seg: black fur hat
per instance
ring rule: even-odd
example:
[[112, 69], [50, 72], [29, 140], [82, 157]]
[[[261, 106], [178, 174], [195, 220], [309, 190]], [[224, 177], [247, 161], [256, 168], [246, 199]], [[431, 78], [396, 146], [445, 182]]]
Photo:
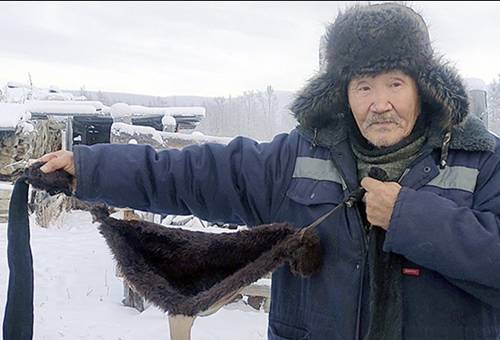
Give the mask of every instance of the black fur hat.
[[326, 65], [324, 71], [310, 81], [298, 95], [291, 108], [302, 127], [312, 129], [319, 129], [333, 125], [337, 127], [349, 111], [347, 99], [347, 85], [352, 78], [359, 75], [375, 75], [384, 71], [397, 70], [403, 71], [416, 81], [424, 112], [430, 113], [434, 132], [441, 135], [452, 127], [462, 122], [468, 113], [468, 103], [466, 91], [456, 71], [434, 53], [426, 25], [422, 17], [409, 7], [395, 3], [384, 3], [372, 5], [355, 5], [337, 16], [336, 20], [327, 29], [325, 58]]

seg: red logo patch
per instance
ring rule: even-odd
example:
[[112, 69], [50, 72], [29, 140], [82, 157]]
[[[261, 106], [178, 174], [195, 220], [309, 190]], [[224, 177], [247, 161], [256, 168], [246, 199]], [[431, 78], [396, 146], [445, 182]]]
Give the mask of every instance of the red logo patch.
[[403, 275], [413, 276], [417, 276], [416, 277], [420, 276], [420, 269], [416, 268], [403, 268], [402, 271]]

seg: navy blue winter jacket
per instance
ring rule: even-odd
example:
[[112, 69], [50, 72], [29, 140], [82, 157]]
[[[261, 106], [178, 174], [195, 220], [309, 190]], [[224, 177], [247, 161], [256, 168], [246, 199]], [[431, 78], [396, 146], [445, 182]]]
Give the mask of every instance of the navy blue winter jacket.
[[[469, 119], [454, 132], [445, 169], [438, 168], [441, 157], [440, 149], [427, 143], [423, 153], [406, 172], [400, 183], [403, 187], [397, 199], [384, 245], [384, 251], [401, 254], [405, 259], [402, 272], [403, 332], [405, 340], [480, 340], [500, 340], [500, 154], [496, 140], [477, 120]], [[165, 214], [193, 214], [209, 221], [244, 223], [250, 226], [275, 222], [288, 222], [299, 228], [306, 226], [346, 198], [349, 192], [358, 187], [356, 164], [347, 141], [341, 138], [328, 146], [321, 146], [305, 128], [276, 136], [271, 143], [260, 143], [244, 138], [236, 138], [228, 145], [208, 144], [158, 152], [145, 145], [110, 145], [80, 146], [75, 148], [75, 159], [78, 184], [76, 196], [84, 200], [105, 202], [116, 207], [128, 207]], [[366, 271], [367, 240], [358, 211], [354, 208], [343, 208], [322, 223], [317, 228], [325, 252], [323, 267], [319, 273], [307, 279], [293, 276], [287, 266], [282, 266], [273, 275], [271, 308], [268, 333], [269, 339], [345, 340], [363, 338], [363, 327], [360, 323], [366, 310], [363, 298], [370, 290], [362, 282]]]

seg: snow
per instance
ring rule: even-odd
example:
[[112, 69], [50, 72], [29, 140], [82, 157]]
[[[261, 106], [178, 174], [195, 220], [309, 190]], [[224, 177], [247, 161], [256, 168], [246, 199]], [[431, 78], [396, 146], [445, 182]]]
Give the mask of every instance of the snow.
[[102, 109], [102, 113], [107, 115], [111, 115], [111, 107], [104, 105], [103, 105]]
[[200, 119], [205, 117], [206, 109], [203, 107], [147, 107], [139, 105], [129, 105], [125, 103], [117, 103], [112, 106], [112, 108], [118, 104], [120, 109], [127, 113], [127, 115], [131, 114], [135, 116], [152, 115], [160, 115], [181, 116], [185, 116], [189, 117], [193, 116], [201, 118]]
[[27, 115], [27, 110], [26, 105], [22, 104], [8, 103], [0, 103], [0, 129], [5, 128], [14, 129], [21, 120], [30, 118], [28, 113]]
[[8, 102], [15, 103], [21, 102], [26, 99], [29, 93], [30, 92], [28, 88], [24, 87], [10, 87], [9, 84], [4, 93], [6, 98], [7, 103]]
[[198, 132], [190, 134], [177, 133], [167, 132], [162, 132], [158, 131], [151, 127], [142, 126], [126, 124], [126, 123], [117, 122], [112, 124], [111, 129], [111, 134], [117, 135], [119, 136], [122, 132], [130, 135], [139, 134], [150, 134], [154, 140], [163, 145], [165, 139], [168, 145], [168, 139], [171, 138], [175, 140], [183, 140], [198, 144], [207, 143], [212, 143], [227, 144], [233, 139], [228, 137], [223, 137], [207, 136], [202, 133]]
[[160, 109], [165, 114], [175, 116], [192, 116], [192, 115], [200, 117], [200, 118], [204, 118], [206, 113], [206, 109], [203, 107], [167, 107], [165, 108], [157, 108]]
[[24, 83], [13, 81], [8, 81], [6, 85], [9, 88], [28, 88], [29, 86], [29, 85]]
[[127, 117], [132, 115], [132, 111], [129, 105], [124, 103], [116, 103], [111, 106], [110, 111], [111, 116], [115, 119], [118, 118], [123, 117]]
[[70, 107], [76, 106], [87, 105], [91, 106], [95, 108], [95, 111], [100, 111], [102, 110], [104, 106], [101, 102], [97, 101], [92, 101], [70, 100], [31, 100], [26, 102], [27, 103], [31, 106], [35, 108], [39, 105], [41, 106], [48, 105], [60, 105], [65, 107], [72, 106]]
[[60, 87], [54, 86], [56, 85], [52, 85], [48, 87], [50, 88], [48, 89], [50, 93], [59, 93], [61, 92], [59, 88]]
[[26, 106], [28, 111], [32, 113], [39, 113], [56, 115], [59, 114], [65, 115], [86, 114], [93, 114], [91, 115], [99, 114], [101, 111], [97, 109], [95, 105], [80, 101], [54, 101], [49, 100], [45, 101], [26, 101]]
[[24, 103], [27, 99], [50, 100], [72, 101], [75, 97], [72, 93], [66, 92], [61, 92], [58, 87], [52, 86], [47, 89], [34, 87], [27, 84], [17, 82], [9, 81], [4, 89], [5, 97], [7, 102], [16, 103]]
[[208, 221], [202, 221], [198, 218], [193, 216], [181, 216], [167, 215], [160, 224], [167, 226], [171, 228], [177, 228], [184, 229], [192, 231], [196, 231], [212, 233], [230, 233], [235, 232], [246, 229], [248, 228], [245, 226], [238, 226], [238, 229], [233, 229], [223, 228], [215, 226], [208, 226]]
[[13, 187], [12, 183], [8, 182], [0, 181], [0, 190], [6, 190], [10, 191], [14, 188]]
[[[34, 323], [34, 340], [58, 340], [96, 339], [110, 340], [169, 339], [169, 327], [166, 315], [156, 307], [151, 306], [142, 313], [121, 304], [123, 287], [120, 279], [115, 276], [115, 264], [103, 239], [97, 231], [97, 224], [92, 224], [90, 214], [81, 210], [65, 214], [49, 229], [40, 228], [31, 220], [31, 241], [34, 263], [35, 282]], [[213, 315], [196, 319], [192, 331], [192, 340], [226, 340], [238, 338], [238, 340], [258, 340], [267, 338], [267, 314], [262, 311], [256, 311], [240, 301], [226, 306]], [[8, 276], [8, 270], [6, 256], [0, 256], [0, 318], [3, 319]], [[6, 231], [0, 234], [0, 254], [6, 254]], [[7, 224], [0, 224], [0, 228], [5, 231]]]
[[141, 126], [132, 125], [119, 122], [112, 124], [111, 129], [111, 134], [119, 136], [121, 132], [131, 135], [138, 133], [143, 134], [148, 134], [152, 135], [152, 138], [160, 144], [163, 144], [163, 140], [159, 131], [151, 127]]
[[41, 100], [27, 100], [24, 104], [18, 103], [0, 103], [0, 129], [14, 129], [21, 120], [27, 120], [31, 118], [31, 113], [44, 114], [48, 114], [56, 116], [72, 116], [81, 114], [86, 115], [103, 115], [107, 113], [103, 111], [104, 107], [101, 102], [95, 101], [79, 101]]
[[20, 124], [22, 127], [22, 132], [25, 133], [30, 133], [34, 131], [35, 130], [35, 126], [34, 128], [33, 124], [26, 122], [21, 122]]
[[177, 123], [174, 117], [173, 117], [169, 115], [164, 115], [162, 118], [161, 123], [162, 121], [163, 126], [175, 126]]
[[209, 136], [195, 130], [192, 134], [175, 133], [163, 132], [160, 134], [166, 139], [168, 145], [168, 138], [179, 139], [189, 141], [193, 141], [199, 144], [204, 143], [212, 143], [227, 144], [234, 138], [227, 137], [223, 137]]

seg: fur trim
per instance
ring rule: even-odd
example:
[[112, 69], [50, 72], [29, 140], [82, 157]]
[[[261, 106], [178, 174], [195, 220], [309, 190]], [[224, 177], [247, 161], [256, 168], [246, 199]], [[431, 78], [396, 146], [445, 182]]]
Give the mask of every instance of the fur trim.
[[[425, 23], [421, 16], [408, 7], [392, 3], [363, 6], [356, 5], [338, 16], [334, 23], [327, 28], [326, 71], [312, 78], [298, 94], [291, 106], [291, 110], [298, 121], [303, 132], [316, 130], [317, 135], [329, 136], [331, 145], [340, 142], [346, 137], [345, 115], [351, 115], [347, 100], [347, 85], [350, 79], [358, 75], [375, 74], [396, 69], [405, 72], [416, 80], [422, 102], [422, 110], [431, 116], [431, 126], [430, 133], [433, 139], [442, 139], [445, 132], [464, 122], [469, 110], [469, 103], [464, 85], [456, 70], [441, 58], [434, 55]], [[334, 128], [333, 134], [321, 131]]]
[[[455, 125], [452, 129], [450, 149], [454, 150], [475, 151], [484, 151], [495, 152], [497, 142], [493, 134], [488, 131], [480, 119], [471, 115], [466, 118], [461, 124]], [[441, 145], [441, 140], [437, 138], [429, 139], [429, 144], [438, 149]]]
[[341, 91], [338, 82], [328, 73], [322, 74], [311, 80], [307, 85], [296, 97], [291, 107], [291, 110], [301, 126], [312, 129], [316, 128], [320, 128], [333, 123], [342, 123], [346, 108], [347, 108], [344, 98], [346, 95], [345, 91]]
[[[496, 148], [496, 140], [493, 134], [488, 131], [480, 119], [472, 115], [466, 117], [463, 122], [451, 128], [451, 136], [450, 149], [454, 150], [473, 151], [485, 151], [494, 152]], [[343, 127], [344, 122], [338, 122], [338, 125], [332, 124], [320, 129], [316, 129], [316, 133], [314, 133], [315, 130], [306, 128], [302, 124], [297, 127], [299, 133], [312, 143], [329, 148], [333, 148], [339, 143], [347, 138], [347, 130]], [[442, 136], [439, 134], [429, 134], [428, 144], [435, 148], [441, 148], [442, 144]]]

